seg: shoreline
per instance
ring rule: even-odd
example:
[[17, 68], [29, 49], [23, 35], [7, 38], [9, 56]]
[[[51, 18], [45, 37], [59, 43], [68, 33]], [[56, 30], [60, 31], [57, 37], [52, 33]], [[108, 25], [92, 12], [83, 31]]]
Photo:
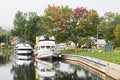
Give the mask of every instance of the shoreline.
[[[82, 66], [87, 68], [97, 74], [99, 74], [99, 77], [100, 75], [103, 79], [108, 80], [120, 80], [120, 73], [119, 75], [120, 71], [120, 65], [105, 61], [93, 58], [84, 56], [70, 55], [66, 54], [68, 55], [64, 54], [62, 55], [62, 59], [66, 60], [65, 61], [73, 63], [73, 62], [77, 64], [81, 64]], [[95, 62], [92, 62], [93, 61]]]

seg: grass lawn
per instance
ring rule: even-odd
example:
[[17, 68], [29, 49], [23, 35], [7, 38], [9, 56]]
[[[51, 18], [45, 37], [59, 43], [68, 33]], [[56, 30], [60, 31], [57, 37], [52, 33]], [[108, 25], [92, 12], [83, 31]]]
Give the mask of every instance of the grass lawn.
[[81, 51], [69, 50], [62, 50], [61, 53], [64, 54], [69, 54], [76, 55], [87, 56], [92, 57], [103, 60], [108, 61], [113, 63], [120, 64], [120, 50], [114, 50], [114, 54], [111, 52], [105, 52], [107, 53], [103, 52], [105, 51], [99, 52], [101, 50], [94, 50], [94, 52], [90, 51], [89, 51], [86, 53], [85, 51]]

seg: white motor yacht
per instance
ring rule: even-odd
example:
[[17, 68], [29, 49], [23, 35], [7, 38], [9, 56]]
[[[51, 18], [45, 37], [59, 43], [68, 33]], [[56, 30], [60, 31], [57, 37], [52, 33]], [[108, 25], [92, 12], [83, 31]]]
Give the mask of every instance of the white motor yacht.
[[32, 48], [28, 42], [29, 41], [23, 40], [18, 40], [14, 48], [14, 56], [15, 58], [24, 59], [31, 59], [32, 57], [32, 52], [33, 54]]
[[59, 51], [56, 47], [55, 40], [54, 36], [49, 36], [51, 37], [47, 36], [39, 36], [39, 40], [37, 45], [36, 46], [36, 51], [35, 55], [36, 53], [36, 58], [42, 58], [51, 59], [58, 58], [59, 54]]

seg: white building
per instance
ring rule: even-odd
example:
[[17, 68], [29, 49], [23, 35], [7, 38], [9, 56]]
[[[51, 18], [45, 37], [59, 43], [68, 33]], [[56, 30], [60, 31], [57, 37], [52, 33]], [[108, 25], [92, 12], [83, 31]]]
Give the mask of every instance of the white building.
[[97, 43], [97, 48], [103, 48], [106, 44], [106, 43], [105, 39], [97, 39], [96, 45]]

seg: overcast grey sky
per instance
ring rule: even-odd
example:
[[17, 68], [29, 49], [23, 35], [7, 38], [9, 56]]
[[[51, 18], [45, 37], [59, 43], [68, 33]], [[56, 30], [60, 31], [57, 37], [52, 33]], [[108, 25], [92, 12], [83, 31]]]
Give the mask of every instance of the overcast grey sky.
[[43, 15], [45, 9], [47, 8], [48, 4], [53, 5], [53, 4], [56, 5], [68, 5], [69, 7], [75, 9], [73, 8], [84, 6], [82, 7], [86, 7], [88, 9], [93, 9], [97, 10], [97, 11], [101, 17], [105, 12], [113, 11], [111, 12], [116, 12], [120, 13], [120, 9], [119, 5], [120, 7], [119, 3], [120, 5], [120, 0], [0, 0], [0, 26], [12, 26], [13, 24], [14, 17], [16, 12], [19, 10], [23, 12], [29, 12], [29, 11], [33, 12], [37, 12], [38, 15]]

